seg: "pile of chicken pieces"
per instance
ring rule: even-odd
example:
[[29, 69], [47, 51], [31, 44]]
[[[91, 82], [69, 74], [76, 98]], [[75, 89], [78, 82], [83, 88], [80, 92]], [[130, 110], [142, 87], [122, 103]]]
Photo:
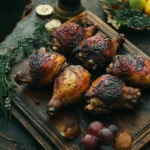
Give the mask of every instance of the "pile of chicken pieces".
[[[53, 93], [52, 97], [47, 106], [47, 114], [51, 116], [55, 114], [61, 107], [72, 105], [86, 98], [87, 104], [84, 108], [85, 111], [94, 114], [110, 113], [113, 109], [124, 108], [133, 109], [138, 102], [141, 96], [141, 92], [139, 88], [144, 87], [150, 87], [150, 60], [136, 55], [116, 55], [119, 48], [125, 41], [124, 37], [121, 33], [117, 37], [111, 38], [107, 37], [103, 35], [97, 34], [98, 29], [95, 24], [85, 28], [76, 23], [69, 22], [61, 25], [61, 26], [52, 32], [50, 39], [50, 45], [53, 51], [48, 51], [44, 48], [41, 48], [35, 55], [31, 57], [28, 67], [24, 72], [17, 72], [14, 76], [15, 81], [19, 84], [28, 83], [32, 84], [37, 87], [40, 87], [48, 84], [53, 83]], [[91, 70], [95, 71], [98, 75], [101, 68], [106, 68], [106, 73], [100, 76], [92, 82], [91, 79]], [[68, 55], [73, 55], [75, 59], [81, 65], [69, 65], [65, 56], [70, 56]], [[125, 82], [129, 83], [134, 87], [126, 86]]]

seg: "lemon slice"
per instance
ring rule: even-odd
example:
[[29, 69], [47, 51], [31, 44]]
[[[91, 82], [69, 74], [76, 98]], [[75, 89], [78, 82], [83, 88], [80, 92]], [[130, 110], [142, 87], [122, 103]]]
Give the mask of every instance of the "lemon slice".
[[36, 7], [36, 13], [41, 16], [47, 16], [51, 14], [52, 14], [53, 10], [53, 8], [49, 5], [46, 4], [42, 4]]

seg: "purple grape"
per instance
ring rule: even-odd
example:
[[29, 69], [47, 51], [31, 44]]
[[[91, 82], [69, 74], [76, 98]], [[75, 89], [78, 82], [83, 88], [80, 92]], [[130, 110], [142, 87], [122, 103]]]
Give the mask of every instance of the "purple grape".
[[104, 126], [101, 122], [95, 121], [91, 123], [88, 128], [88, 133], [90, 134], [98, 137], [99, 132], [104, 128]]
[[106, 128], [102, 129], [99, 133], [99, 137], [98, 135], [100, 143], [103, 144], [111, 144], [113, 140], [113, 132], [109, 129]]
[[99, 142], [98, 138], [97, 137], [93, 135], [88, 134], [86, 135], [82, 138], [81, 142], [84, 148], [86, 148], [88, 150], [93, 150], [97, 149]]
[[114, 137], [115, 137], [119, 130], [116, 125], [111, 125], [107, 128], [110, 129], [113, 133]]

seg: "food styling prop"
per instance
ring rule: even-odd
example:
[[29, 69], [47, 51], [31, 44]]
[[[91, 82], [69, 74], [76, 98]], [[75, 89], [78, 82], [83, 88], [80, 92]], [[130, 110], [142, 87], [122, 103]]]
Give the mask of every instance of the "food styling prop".
[[66, 20], [70, 19], [70, 18], [75, 16], [82, 12], [84, 9], [84, 7], [82, 5], [81, 0], [58, 0], [57, 4], [56, 5], [54, 11], [55, 9], [55, 16], [60, 19], [62, 20]]
[[117, 29], [121, 28], [122, 27], [130, 28], [136, 30], [149, 30], [150, 28], [150, 0], [100, 0], [103, 6], [103, 9], [104, 11], [107, 15], [107, 22]]

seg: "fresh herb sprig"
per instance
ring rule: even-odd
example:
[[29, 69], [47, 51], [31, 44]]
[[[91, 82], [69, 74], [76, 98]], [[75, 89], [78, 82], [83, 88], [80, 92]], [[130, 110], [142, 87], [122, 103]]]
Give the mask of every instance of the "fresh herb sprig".
[[144, 13], [138, 10], [134, 9], [133, 9], [130, 7], [128, 2], [125, 2], [125, 0], [120, 1], [118, 0], [112, 0], [114, 1], [108, 0], [104, 0], [103, 2], [104, 10], [108, 15], [108, 22], [112, 24], [116, 29], [118, 29], [122, 26], [126, 26], [131, 28], [141, 30], [150, 29], [150, 17]]
[[12, 64], [13, 66], [16, 62], [16, 58], [19, 56], [26, 57], [33, 52], [33, 51], [42, 47], [44, 47], [48, 48], [49, 44], [49, 40], [51, 32], [46, 29], [45, 27], [45, 23], [43, 23], [39, 25], [39, 26], [34, 32], [34, 33], [26, 37], [23, 37], [18, 43], [17, 47], [13, 49], [10, 49], [6, 52], [1, 53], [0, 56], [0, 105], [2, 108], [7, 118], [8, 114], [6, 110], [6, 109], [9, 110], [11, 106], [11, 94], [14, 86], [10, 78], [9, 79], [9, 74], [11, 70]]

